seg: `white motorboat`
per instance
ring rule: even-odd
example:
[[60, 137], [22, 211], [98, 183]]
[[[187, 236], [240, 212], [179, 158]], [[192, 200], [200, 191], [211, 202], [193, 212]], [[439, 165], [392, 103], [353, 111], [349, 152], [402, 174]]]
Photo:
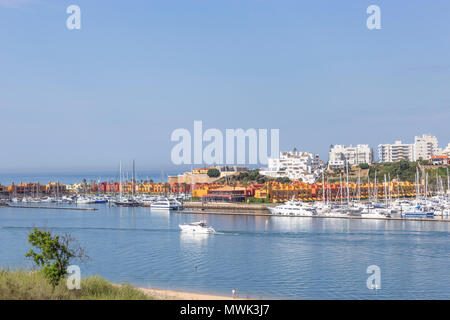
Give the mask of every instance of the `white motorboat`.
[[56, 200], [52, 197], [46, 196], [47, 197], [43, 197], [41, 200], [41, 202], [48, 203], [53, 202]]
[[268, 207], [269, 211], [274, 215], [297, 216], [316, 216], [317, 212], [315, 208], [311, 206], [305, 204], [299, 201], [295, 201], [291, 200], [283, 204], [275, 207]]
[[77, 196], [76, 203], [79, 204], [90, 204], [95, 202], [92, 198], [85, 196], [79, 196], [78, 198]]
[[140, 203], [132, 198], [122, 197], [124, 196], [120, 197], [116, 200], [112, 202], [117, 206], [122, 206], [135, 207], [140, 205]]
[[379, 211], [376, 209], [372, 211], [367, 213], [362, 213], [361, 216], [362, 218], [377, 219], [384, 219], [388, 217], [388, 213], [384, 211]]
[[207, 225], [204, 221], [199, 221], [201, 222], [196, 222], [189, 224], [181, 224], [179, 225], [180, 229], [184, 232], [188, 232], [202, 234], [209, 234], [214, 233], [216, 232], [213, 227]]
[[150, 208], [153, 209], [176, 210], [181, 210], [182, 208], [182, 204], [178, 201], [175, 199], [162, 198], [155, 201], [150, 204]]

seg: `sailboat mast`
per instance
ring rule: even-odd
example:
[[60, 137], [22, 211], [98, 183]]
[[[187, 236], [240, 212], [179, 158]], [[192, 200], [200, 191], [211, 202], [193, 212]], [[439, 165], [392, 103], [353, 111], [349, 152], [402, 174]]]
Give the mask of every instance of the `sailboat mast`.
[[450, 189], [450, 180], [449, 171], [447, 167], [447, 195], [449, 195]]
[[361, 185], [360, 187], [361, 181], [360, 176], [361, 172], [361, 169], [359, 169], [358, 172], [358, 199], [359, 203], [361, 200]]
[[348, 164], [347, 162], [346, 169], [346, 181], [347, 197], [347, 202], [349, 205], [350, 201], [349, 186], [349, 173]]
[[375, 170], [374, 185], [374, 197], [375, 199], [374, 200], [376, 204], [378, 201], [378, 194], [377, 177], [377, 170]]
[[134, 197], [135, 180], [135, 160], [133, 160], [133, 165], [132, 180], [132, 196]]
[[324, 172], [322, 169], [322, 195], [323, 203], [325, 203], [325, 185], [324, 176]]
[[327, 204], [329, 203], [330, 199], [330, 189], [328, 175], [327, 177]]
[[120, 167], [119, 172], [120, 172], [119, 176], [120, 174], [119, 179], [119, 197], [121, 200], [122, 196], [122, 163], [120, 160]]

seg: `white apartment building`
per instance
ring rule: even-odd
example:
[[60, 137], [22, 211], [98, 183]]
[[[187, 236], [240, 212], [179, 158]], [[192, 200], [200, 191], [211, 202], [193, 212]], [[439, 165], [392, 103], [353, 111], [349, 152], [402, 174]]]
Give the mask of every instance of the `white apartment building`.
[[364, 163], [371, 164], [373, 161], [373, 149], [368, 146], [369, 145], [361, 144], [354, 147], [351, 144], [350, 146], [338, 145], [332, 145], [329, 154], [328, 169], [341, 169], [345, 168], [346, 164], [350, 165], [350, 166]]
[[322, 171], [321, 166], [321, 162], [318, 154], [314, 154], [306, 152], [299, 152], [295, 149], [291, 152], [281, 152], [279, 158], [268, 158], [268, 168], [259, 172], [263, 175], [276, 178], [281, 177], [287, 177], [292, 180], [300, 180], [307, 183], [313, 183], [317, 181]]
[[[397, 141], [393, 144], [382, 144], [378, 145], [378, 156], [380, 162], [394, 162], [402, 160], [413, 161], [423, 160], [427, 160], [431, 159], [431, 156], [441, 154], [445, 152], [438, 147], [438, 140], [436, 137], [429, 134], [425, 134], [420, 137], [416, 136], [413, 144], [404, 144], [400, 141]], [[450, 153], [450, 145], [444, 150], [448, 150]]]
[[429, 134], [425, 134], [421, 137], [417, 136], [415, 136], [414, 148], [414, 161], [421, 160], [430, 160], [432, 155], [436, 155], [439, 153], [438, 140], [436, 137]]
[[450, 143], [449, 143], [446, 148], [445, 148], [439, 153], [442, 155], [446, 155], [450, 156]]
[[403, 160], [414, 161], [414, 144], [404, 144], [400, 141], [395, 141], [394, 144], [382, 144], [378, 145], [378, 157], [380, 162], [395, 162]]

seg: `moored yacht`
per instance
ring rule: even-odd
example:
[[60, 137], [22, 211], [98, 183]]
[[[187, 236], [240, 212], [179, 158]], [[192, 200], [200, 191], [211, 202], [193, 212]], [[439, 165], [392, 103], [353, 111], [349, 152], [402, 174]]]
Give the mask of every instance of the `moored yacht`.
[[301, 203], [303, 202], [290, 200], [283, 204], [275, 207], [268, 207], [269, 211], [274, 215], [297, 216], [316, 216], [317, 212], [315, 208], [311, 206]]
[[150, 208], [153, 209], [175, 210], [181, 210], [182, 208], [182, 204], [178, 201], [176, 199], [160, 198], [150, 204]]
[[116, 200], [112, 202], [117, 206], [122, 206], [135, 207], [140, 205], [140, 203], [135, 200], [131, 198], [124, 197], [120, 197]]
[[404, 212], [402, 213], [402, 217], [406, 218], [411, 217], [416, 217], [421, 218], [419, 217], [433, 218], [434, 216], [434, 212], [430, 210], [426, 210], [429, 208], [421, 207], [419, 204], [418, 206], [412, 207], [411, 207]]

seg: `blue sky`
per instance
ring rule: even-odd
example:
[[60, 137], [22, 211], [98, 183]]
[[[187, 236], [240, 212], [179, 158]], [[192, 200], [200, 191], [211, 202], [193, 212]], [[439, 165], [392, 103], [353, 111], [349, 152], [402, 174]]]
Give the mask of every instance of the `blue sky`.
[[[415, 135], [431, 133], [437, 136], [442, 147], [450, 142], [450, 18], [450, 1], [431, 1], [342, 1], [190, 0], [124, 1], [0, 0], [0, 127], [2, 139], [0, 150], [0, 173], [28, 171], [51, 171], [116, 170], [119, 160], [136, 159], [142, 169], [170, 168], [171, 132], [177, 128], [193, 129], [193, 120], [202, 120], [204, 128], [280, 128], [280, 146], [282, 150], [295, 148], [318, 153], [326, 160], [330, 144], [369, 144], [373, 147], [399, 139], [411, 143]], [[380, 5], [382, 30], [366, 29], [366, 8], [372, 4]], [[81, 30], [67, 30], [66, 7], [75, 3], [81, 7]]]

